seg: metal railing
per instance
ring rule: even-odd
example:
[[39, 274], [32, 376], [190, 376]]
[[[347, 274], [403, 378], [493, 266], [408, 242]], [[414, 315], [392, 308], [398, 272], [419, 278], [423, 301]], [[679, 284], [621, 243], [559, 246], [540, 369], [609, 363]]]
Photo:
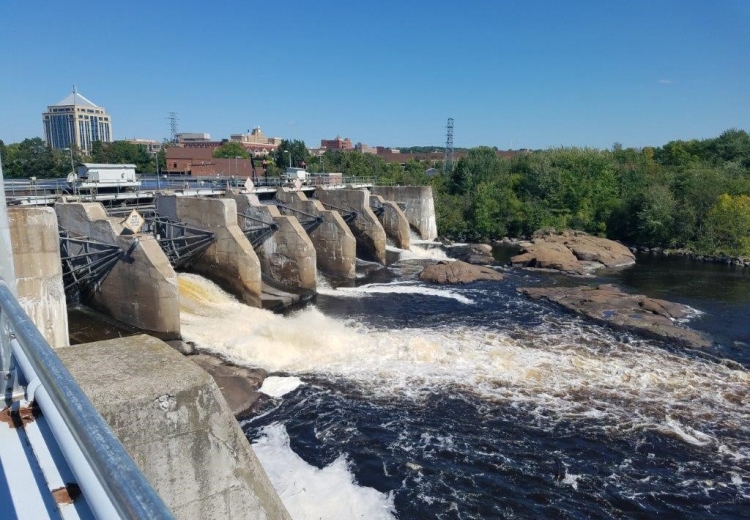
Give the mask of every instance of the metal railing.
[[37, 403], [47, 421], [60, 448], [75, 477], [92, 512], [99, 519], [174, 519], [172, 514], [54, 352], [15, 298], [4, 280], [0, 279], [0, 345], [6, 404], [24, 397], [28, 401]]

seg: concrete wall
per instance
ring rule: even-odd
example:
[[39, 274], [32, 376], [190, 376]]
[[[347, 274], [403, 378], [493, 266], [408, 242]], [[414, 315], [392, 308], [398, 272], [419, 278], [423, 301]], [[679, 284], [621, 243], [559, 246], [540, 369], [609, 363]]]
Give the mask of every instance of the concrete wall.
[[21, 305], [53, 349], [69, 345], [67, 309], [62, 274], [59, 237], [55, 212], [52, 208], [42, 207], [14, 207], [8, 209], [8, 218], [16, 278], [17, 296]]
[[323, 217], [324, 222], [309, 234], [316, 251], [317, 268], [329, 275], [340, 278], [354, 279], [356, 266], [356, 241], [352, 232], [338, 212], [325, 209], [319, 201], [309, 200], [305, 194], [285, 188], [278, 188], [276, 195], [277, 200], [295, 209], [313, 215]]
[[136, 243], [127, 260], [119, 261], [105, 279], [89, 303], [94, 308], [123, 322], [148, 331], [164, 339], [180, 339], [179, 294], [176, 275], [166, 256], [153, 236], [144, 234], [134, 235], [122, 234], [126, 231], [120, 223], [122, 219], [108, 216], [100, 203], [57, 203], [55, 209], [60, 226], [70, 232], [88, 236], [94, 240], [118, 246], [127, 251]]
[[396, 246], [401, 249], [410, 249], [410, 244], [411, 236], [409, 224], [406, 216], [395, 202], [391, 201], [386, 201], [382, 196], [376, 195], [371, 195], [371, 198], [375, 198], [383, 210], [382, 214], [377, 216], [385, 231], [387, 237], [393, 240]]
[[365, 189], [338, 189], [336, 190], [316, 190], [316, 197], [323, 203], [345, 209], [351, 208], [357, 212], [357, 217], [349, 225], [357, 241], [357, 255], [365, 259], [379, 262], [385, 265], [386, 261], [386, 233], [378, 219], [371, 209], [369, 201], [370, 193]]
[[[7, 212], [6, 209], [6, 200], [4, 190], [0, 190], [0, 277], [4, 279], [12, 293], [16, 294], [16, 278], [12, 255], [12, 246]], [[3, 184], [2, 156], [0, 156], [0, 184]]]
[[[260, 260], [262, 272], [284, 286], [296, 289], [308, 289], [315, 290], [317, 285], [316, 253], [312, 241], [300, 224], [296, 217], [281, 215], [277, 207], [260, 203], [257, 196], [235, 193], [229, 196], [236, 202], [238, 214], [238, 223], [243, 224], [244, 218], [239, 214], [246, 214], [267, 224], [276, 224], [279, 228], [256, 248], [256, 252]], [[262, 225], [252, 221], [249, 225]]]
[[371, 191], [374, 194], [383, 196], [387, 200], [406, 204], [405, 214], [411, 227], [417, 230], [420, 236], [423, 240], [432, 240], [437, 238], [437, 227], [435, 217], [434, 198], [433, 200], [432, 189], [429, 185], [419, 187], [373, 187]]
[[286, 511], [213, 379], [199, 367], [162, 342], [149, 336], [142, 335], [63, 348], [58, 351], [58, 355], [155, 489], [180, 520], [246, 519], [291, 519]]
[[237, 223], [237, 210], [235, 200], [198, 197], [177, 197], [173, 195], [159, 195], [156, 199], [157, 210], [160, 214], [178, 219], [186, 225], [215, 233], [216, 237], [214, 242], [190, 264], [189, 270], [205, 276], [247, 304], [260, 307], [262, 287], [260, 262], [254, 250]]

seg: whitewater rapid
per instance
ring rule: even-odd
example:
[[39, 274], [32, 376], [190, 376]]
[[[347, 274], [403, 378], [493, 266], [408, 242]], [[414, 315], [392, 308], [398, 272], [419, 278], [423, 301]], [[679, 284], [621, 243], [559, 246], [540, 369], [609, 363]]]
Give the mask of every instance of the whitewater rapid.
[[[212, 283], [196, 275], [179, 274], [183, 337], [238, 364], [260, 367], [270, 372], [303, 377], [307, 374], [342, 379], [355, 383], [376, 398], [419, 399], [437, 390], [459, 389], [495, 403], [506, 403], [538, 413], [542, 427], [564, 420], [592, 420], [608, 424], [610, 431], [655, 430], [699, 446], [709, 445], [719, 453], [741, 460], [750, 456], [750, 448], [724, 439], [720, 428], [745, 429], [750, 422], [750, 411], [739, 403], [748, 403], [750, 380], [745, 369], [672, 353], [631, 337], [625, 343], [607, 330], [588, 326], [577, 320], [546, 317], [530, 330], [498, 330], [490, 326], [410, 328], [395, 330], [367, 327], [352, 320], [332, 319], [312, 306], [286, 317], [241, 304]], [[472, 305], [471, 297], [414, 283], [397, 282], [392, 284], [371, 284], [352, 289], [323, 288], [323, 293], [331, 297], [351, 298], [386, 293], [394, 297], [417, 292], [436, 298], [452, 298], [465, 305]]]

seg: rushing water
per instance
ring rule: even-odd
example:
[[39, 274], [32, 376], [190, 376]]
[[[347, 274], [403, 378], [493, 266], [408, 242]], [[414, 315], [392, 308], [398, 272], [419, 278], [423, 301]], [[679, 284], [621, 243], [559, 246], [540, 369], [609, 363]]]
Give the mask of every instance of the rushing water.
[[721, 336], [721, 344], [702, 353], [601, 328], [544, 303], [532, 302], [514, 293], [517, 285], [561, 282], [562, 278], [504, 269], [506, 280], [447, 287], [427, 286], [414, 278], [427, 257], [436, 258], [445, 253], [424, 248], [402, 253], [391, 248], [390, 255], [405, 258], [384, 269], [366, 265], [356, 287], [333, 288], [321, 279], [316, 304], [284, 317], [240, 304], [202, 277], [180, 274], [182, 332], [185, 338], [242, 364], [263, 367], [275, 376], [267, 380], [262, 391], [272, 396], [265, 410], [242, 426], [294, 519], [313, 518], [647, 518], [660, 516], [687, 518], [750, 518], [750, 381], [747, 342], [749, 329], [750, 274], [715, 272], [712, 290], [721, 282], [740, 289], [711, 292], [689, 289], [703, 270], [687, 275], [689, 287], [658, 272], [664, 267], [646, 261], [634, 271], [607, 273], [597, 281], [617, 282], [628, 289], [685, 302], [702, 312], [695, 323]]

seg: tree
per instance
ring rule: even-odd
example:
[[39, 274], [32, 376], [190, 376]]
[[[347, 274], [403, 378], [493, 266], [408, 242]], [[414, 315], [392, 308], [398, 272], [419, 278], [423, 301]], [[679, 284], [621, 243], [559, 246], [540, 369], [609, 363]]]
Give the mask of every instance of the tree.
[[302, 167], [303, 162], [306, 165], [310, 163], [310, 156], [304, 141], [298, 140], [282, 140], [278, 148], [273, 154], [273, 159], [277, 167], [284, 169], [289, 166], [290, 160], [293, 167]]
[[640, 242], [647, 245], [668, 244], [672, 230], [673, 218], [675, 211], [675, 200], [667, 186], [655, 185], [643, 195], [643, 200], [637, 216], [639, 221], [638, 230]]
[[231, 159], [239, 157], [243, 159], [247, 159], [250, 158], [250, 153], [243, 147], [241, 143], [234, 141], [229, 141], [216, 148], [212, 154], [214, 158], [224, 158]]
[[736, 256], [750, 256], [750, 197], [743, 195], [734, 196], [722, 193], [708, 213], [701, 237], [701, 242], [704, 249], [713, 254], [726, 254]]

